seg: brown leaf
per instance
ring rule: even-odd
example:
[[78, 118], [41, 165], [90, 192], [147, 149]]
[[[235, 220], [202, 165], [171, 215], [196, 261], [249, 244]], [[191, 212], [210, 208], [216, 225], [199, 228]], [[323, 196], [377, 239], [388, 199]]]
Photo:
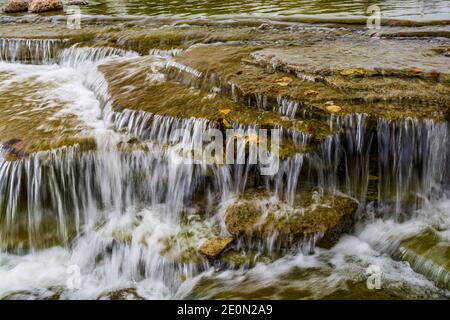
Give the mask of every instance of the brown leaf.
[[423, 70], [419, 68], [415, 67], [413, 67], [406, 70], [409, 72], [418, 74], [423, 72]]

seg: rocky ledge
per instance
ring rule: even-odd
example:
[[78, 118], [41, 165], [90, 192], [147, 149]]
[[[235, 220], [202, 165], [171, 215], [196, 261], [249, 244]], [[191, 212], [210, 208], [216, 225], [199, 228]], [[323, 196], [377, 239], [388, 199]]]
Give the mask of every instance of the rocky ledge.
[[269, 197], [264, 191], [258, 191], [254, 193], [248, 193], [242, 196], [233, 204], [229, 206], [225, 213], [224, 220], [228, 230], [232, 235], [250, 241], [254, 240], [267, 239], [275, 237], [285, 245], [293, 244], [316, 237], [319, 239], [317, 245], [322, 247], [329, 248], [334, 245], [342, 234], [351, 231], [358, 205], [354, 200], [345, 197], [330, 195], [324, 195], [318, 192], [304, 193], [298, 196], [293, 205], [278, 200], [273, 197]]

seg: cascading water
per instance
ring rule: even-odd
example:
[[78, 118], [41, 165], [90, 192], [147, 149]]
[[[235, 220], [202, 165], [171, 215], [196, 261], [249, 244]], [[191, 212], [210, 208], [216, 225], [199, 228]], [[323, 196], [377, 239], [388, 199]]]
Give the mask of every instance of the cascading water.
[[55, 62], [58, 55], [64, 44], [64, 40], [52, 39], [4, 39], [0, 39], [0, 61], [15, 63], [46, 64], [50, 64]]
[[[329, 118], [329, 124], [334, 134], [318, 142], [317, 150], [301, 152], [282, 160], [276, 175], [260, 178], [258, 165], [240, 164], [184, 164], [179, 158], [192, 156], [181, 154], [175, 143], [176, 130], [185, 129], [181, 145], [192, 148], [208, 129], [218, 129], [217, 123], [198, 118], [179, 118], [128, 109], [114, 110], [108, 92], [108, 84], [97, 66], [116, 60], [125, 60], [137, 57], [137, 53], [111, 48], [91, 48], [74, 46], [61, 50], [61, 42], [17, 40], [0, 41], [0, 61], [39, 64], [54, 64], [75, 70], [83, 79], [83, 85], [97, 97], [98, 119], [82, 119], [92, 123], [86, 134], [93, 136], [96, 143], [96, 150], [84, 150], [77, 144], [48, 151], [41, 151], [14, 161], [0, 160], [0, 242], [4, 249], [0, 257], [16, 265], [27, 265], [27, 259], [35, 259], [34, 272], [41, 274], [42, 282], [24, 288], [22, 283], [0, 281], [0, 298], [21, 290], [44, 297], [52, 293], [64, 298], [98, 298], [123, 289], [131, 298], [142, 297], [149, 298], [188, 297], [205, 276], [214, 279], [212, 262], [196, 258], [196, 247], [206, 239], [225, 233], [220, 217], [227, 205], [241, 192], [247, 189], [262, 188], [291, 207], [297, 194], [304, 186], [334, 193], [343, 192], [359, 200], [362, 211], [366, 204], [370, 172], [374, 175], [371, 159], [375, 154], [378, 190], [376, 209], [395, 219], [401, 214], [422, 211], [424, 206], [442, 202], [449, 187], [449, 128], [447, 123], [410, 119], [393, 122], [379, 119], [376, 128], [369, 128], [367, 115], [361, 114]], [[402, 228], [398, 220], [384, 223], [374, 220], [353, 236], [349, 236], [330, 251], [319, 249], [314, 257], [303, 255], [305, 242], [309, 253], [320, 236], [313, 235], [293, 250], [294, 254], [273, 262], [261, 264], [249, 272], [249, 279], [277, 278], [282, 270], [302, 266], [314, 273], [314, 268], [323, 268], [325, 275], [331, 267], [323, 262], [330, 258], [343, 280], [352, 268], [346, 257], [358, 255], [357, 268], [386, 259], [365, 247], [369, 243], [376, 247], [373, 231], [393, 226], [387, 234]], [[150, 54], [165, 61], [164, 66], [181, 70], [195, 78], [201, 77], [202, 72], [177, 63], [171, 58], [183, 52], [154, 50]], [[312, 134], [286, 129], [281, 136], [300, 149], [310, 147], [313, 142]], [[65, 270], [73, 264], [81, 269], [81, 290], [65, 290]], [[295, 117], [301, 104], [284, 98], [278, 98], [279, 113], [291, 118]], [[260, 127], [232, 123], [233, 128], [245, 136], [256, 133]], [[433, 285], [417, 279], [407, 270], [403, 279], [411, 276], [411, 286], [423, 285], [430, 289]], [[263, 240], [271, 253], [277, 252], [275, 237]], [[265, 96], [255, 96], [256, 105], [266, 111], [267, 103]], [[249, 156], [243, 143], [236, 148], [237, 158]], [[226, 282], [247, 268], [224, 274], [222, 281]], [[394, 262], [388, 261], [387, 265], [394, 277], [399, 275]], [[46, 276], [43, 271], [48, 267], [49, 256], [54, 274]], [[40, 286], [53, 289], [44, 292], [34, 291]], [[237, 249], [248, 250], [244, 243], [238, 243]], [[359, 247], [364, 247], [368, 253], [357, 252]], [[183, 83], [193, 85], [192, 79]], [[0, 268], [0, 275], [8, 272]]]

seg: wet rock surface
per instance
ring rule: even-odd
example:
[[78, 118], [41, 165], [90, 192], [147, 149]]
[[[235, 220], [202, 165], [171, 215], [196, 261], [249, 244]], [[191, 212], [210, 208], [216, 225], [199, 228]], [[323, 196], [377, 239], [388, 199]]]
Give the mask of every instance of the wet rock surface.
[[26, 145], [22, 140], [18, 139], [12, 139], [5, 142], [1, 144], [2, 151], [6, 153], [6, 157], [10, 157], [21, 158], [25, 157], [27, 154], [26, 150]]
[[63, 8], [63, 2], [60, 0], [31, 0], [29, 7], [29, 11], [33, 13], [39, 13], [51, 11], [62, 10]]
[[6, 13], [11, 13], [24, 12], [28, 11], [29, 0], [7, 0], [4, 5], [3, 10]]

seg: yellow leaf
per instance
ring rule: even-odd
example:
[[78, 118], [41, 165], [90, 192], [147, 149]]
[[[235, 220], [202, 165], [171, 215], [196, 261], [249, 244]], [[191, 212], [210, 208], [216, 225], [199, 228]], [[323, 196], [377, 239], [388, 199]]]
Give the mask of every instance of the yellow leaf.
[[255, 134], [251, 134], [245, 139], [250, 142], [258, 143], [260, 142], [258, 137], [259, 136]]
[[231, 124], [225, 119], [222, 120], [222, 121], [225, 126], [225, 127], [230, 128], [231, 126]]
[[304, 92], [304, 95], [307, 96], [316, 96], [320, 93], [314, 90], [308, 90]]
[[340, 74], [346, 76], [351, 75], [355, 75], [355, 74], [359, 75], [363, 75], [367, 73], [367, 71], [362, 69], [354, 68], [350, 69], [340, 71]]
[[378, 177], [373, 175], [369, 175], [368, 178], [368, 180], [375, 181], [373, 180], [378, 180], [379, 178]]
[[341, 111], [343, 109], [339, 106], [335, 105], [330, 105], [326, 107], [327, 111], [331, 112], [332, 113], [337, 113]]
[[276, 80], [275, 79], [275, 83], [281, 86], [288, 86], [293, 80], [292, 78], [288, 77], [284, 77], [280, 78]]
[[230, 114], [229, 113], [233, 110], [229, 109], [222, 109], [218, 111], [224, 115]]

